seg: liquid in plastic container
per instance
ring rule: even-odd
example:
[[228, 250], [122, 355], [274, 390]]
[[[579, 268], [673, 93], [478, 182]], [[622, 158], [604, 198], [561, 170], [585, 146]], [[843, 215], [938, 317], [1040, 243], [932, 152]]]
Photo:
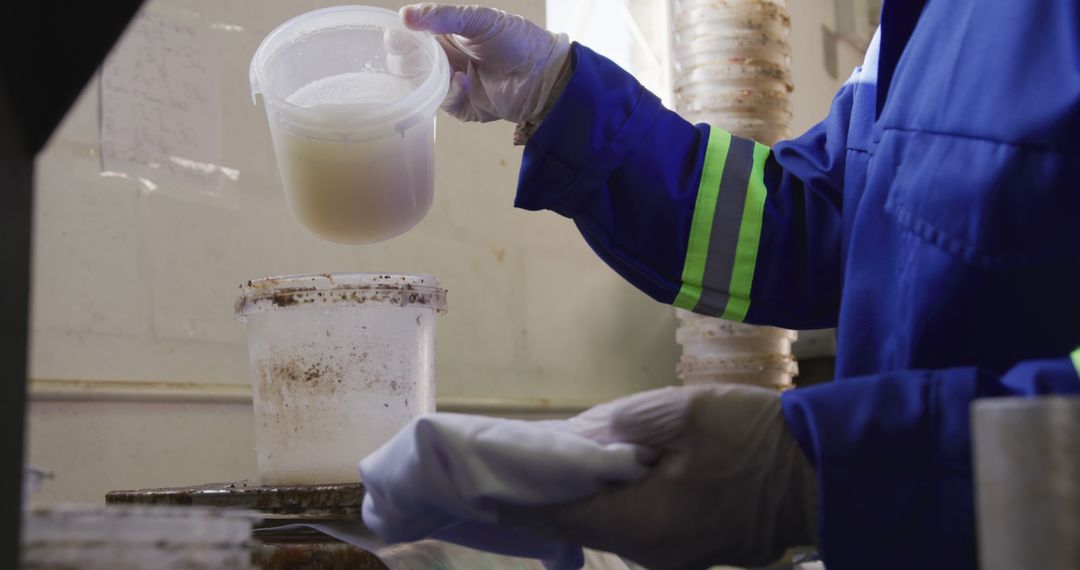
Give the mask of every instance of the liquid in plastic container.
[[446, 294], [435, 277], [391, 274], [319, 274], [268, 278], [243, 284], [236, 308], [237, 319], [247, 322], [250, 364], [253, 383], [257, 469], [262, 484], [295, 485], [347, 483], [360, 481], [357, 462], [387, 441], [413, 418], [435, 411], [435, 317], [446, 311]]
[[425, 216], [433, 201], [435, 113], [447, 92], [450, 70], [445, 54], [430, 34], [405, 29], [395, 11], [363, 6], [339, 6], [312, 11], [285, 22], [265, 38], [252, 59], [250, 74], [253, 97], [261, 93], [288, 206], [295, 220], [321, 238], [341, 243], [360, 244], [385, 240], [409, 230]]

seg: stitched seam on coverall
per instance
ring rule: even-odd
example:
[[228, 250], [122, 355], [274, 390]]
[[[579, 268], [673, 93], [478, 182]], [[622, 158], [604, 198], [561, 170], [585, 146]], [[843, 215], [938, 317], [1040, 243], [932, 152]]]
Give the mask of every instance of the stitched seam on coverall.
[[[573, 219], [578, 215], [581, 205], [592, 197], [600, 186], [596, 180], [614, 169], [647, 133], [655, 115], [659, 113], [659, 109], [645, 109], [645, 115], [642, 110], [644, 101], [650, 94], [644, 87], [640, 87], [632, 105], [615, 131], [604, 143], [602, 147], [594, 151], [584, 167], [580, 169], [568, 165], [560, 159], [556, 153], [548, 151], [537, 139], [535, 134], [526, 143], [525, 148], [539, 154], [543, 159], [552, 161], [572, 174], [570, 181], [564, 191], [549, 199], [543, 208], [555, 211], [565, 217]], [[586, 192], [581, 193], [581, 186], [587, 186]], [[572, 208], [563, 207], [569, 202]], [[543, 128], [542, 122], [537, 131]], [[633, 138], [629, 141], [623, 140]]]

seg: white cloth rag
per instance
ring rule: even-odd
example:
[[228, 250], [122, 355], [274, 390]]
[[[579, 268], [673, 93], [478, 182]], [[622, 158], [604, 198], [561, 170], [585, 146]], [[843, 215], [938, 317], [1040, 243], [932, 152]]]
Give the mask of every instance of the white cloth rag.
[[656, 453], [634, 445], [609, 441], [606, 435], [607, 406], [601, 406], [571, 420], [534, 422], [440, 413], [416, 419], [382, 447], [359, 463], [366, 490], [363, 506], [363, 520], [387, 545], [432, 538], [505, 555], [541, 559], [549, 570], [566, 570], [582, 568], [583, 554], [580, 545], [556, 542], [532, 533], [497, 525], [497, 504], [537, 506], [561, 503], [590, 496], [610, 484], [636, 481], [645, 475]]

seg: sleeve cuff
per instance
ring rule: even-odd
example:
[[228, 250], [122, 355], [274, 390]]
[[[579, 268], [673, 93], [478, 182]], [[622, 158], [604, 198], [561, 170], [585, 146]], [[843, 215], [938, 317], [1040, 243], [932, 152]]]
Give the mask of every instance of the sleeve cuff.
[[582, 206], [619, 166], [639, 143], [663, 107], [659, 99], [645, 89], [631, 76], [614, 63], [575, 42], [571, 49], [574, 72], [565, 90], [541, 125], [526, 144], [520, 173], [515, 206], [529, 210], [548, 209], [573, 219]]

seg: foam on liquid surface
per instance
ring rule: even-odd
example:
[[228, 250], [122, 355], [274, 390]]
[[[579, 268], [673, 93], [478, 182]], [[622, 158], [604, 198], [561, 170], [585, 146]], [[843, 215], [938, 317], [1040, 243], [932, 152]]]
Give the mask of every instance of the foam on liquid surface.
[[364, 104], [379, 103], [392, 103], [408, 95], [415, 88], [409, 80], [389, 74], [372, 72], [353, 72], [326, 77], [312, 82], [300, 88], [287, 98], [288, 103], [307, 108], [329, 105]]

